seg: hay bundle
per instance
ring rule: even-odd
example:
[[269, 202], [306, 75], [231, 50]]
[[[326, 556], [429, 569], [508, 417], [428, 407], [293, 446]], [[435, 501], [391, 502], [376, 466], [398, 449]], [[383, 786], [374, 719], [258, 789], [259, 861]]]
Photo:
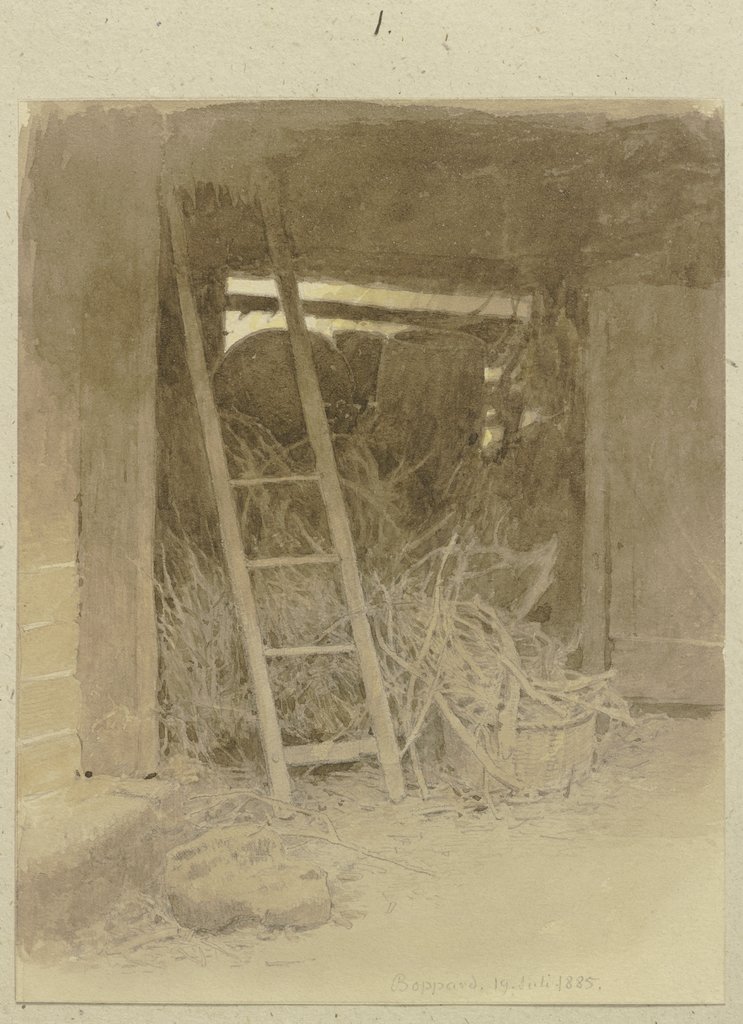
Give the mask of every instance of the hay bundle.
[[[255, 417], [284, 444], [292, 444], [304, 434], [304, 420], [288, 332], [270, 329], [252, 334], [230, 347], [216, 369], [213, 382], [217, 404], [223, 412]], [[350, 429], [355, 421], [356, 411], [353, 402], [353, 382], [346, 360], [330, 346], [323, 335], [312, 333], [310, 339], [321, 392], [332, 428], [339, 433]]]
[[[628, 722], [627, 706], [610, 689], [610, 674], [586, 676], [567, 668], [569, 648], [524, 617], [541, 595], [541, 585], [506, 608], [497, 608], [483, 600], [472, 586], [482, 576], [481, 559], [486, 556], [494, 573], [525, 558], [497, 544], [484, 547], [471, 536], [464, 538], [453, 536], [446, 548], [429, 554], [387, 587], [377, 580], [372, 608], [372, 622], [402, 748], [415, 754], [415, 743], [434, 708], [455, 716], [476, 742], [483, 735], [496, 737], [498, 757], [508, 759], [514, 748], [518, 729], [531, 724], [557, 725], [571, 721], [578, 711], [601, 712]], [[546, 588], [556, 551], [552, 542], [527, 557], [543, 559], [542, 585]]]
[[[336, 439], [336, 450], [361, 566], [369, 616], [400, 747], [411, 756], [418, 780], [423, 783], [417, 745], [435, 710], [452, 715], [474, 740], [485, 733], [496, 737], [499, 757], [509, 757], [518, 729], [529, 723], [564, 723], [578, 708], [597, 710], [626, 720], [626, 708], [611, 692], [608, 676], [586, 677], [568, 668], [569, 648], [527, 617], [551, 584], [557, 549], [554, 539], [528, 552], [513, 551], [499, 539], [495, 525], [486, 543], [474, 528], [451, 535], [451, 514], [419, 531], [411, 530], [404, 495], [405, 466], [384, 478], [363, 438]], [[258, 757], [253, 699], [227, 580], [219, 562], [191, 549], [173, 534], [163, 538], [159, 594], [159, 618], [164, 731], [169, 745], [204, 760], [233, 764]], [[307, 743], [363, 736], [369, 729], [358, 668], [354, 655], [271, 660], [271, 679], [285, 743]], [[333, 567], [287, 567], [254, 576], [264, 642], [270, 646], [347, 643], [351, 639], [347, 613]], [[321, 498], [316, 488], [300, 494], [292, 487], [251, 488], [242, 511], [243, 532], [251, 552], [267, 555], [329, 550]], [[281, 448], [254, 421], [243, 420], [235, 432], [224, 422], [231, 471], [238, 476], [282, 475], [312, 469], [311, 452], [305, 443]]]
[[[260, 757], [255, 704], [228, 581], [220, 565], [182, 540], [170, 530], [162, 540], [158, 588], [158, 630], [160, 650], [160, 696], [163, 740], [166, 752], [177, 751], [210, 763], [235, 766]], [[325, 656], [307, 659], [298, 674], [296, 659], [276, 659], [271, 662], [272, 683], [285, 743], [308, 743], [363, 732], [365, 720], [363, 694], [358, 671], [352, 660], [343, 656]], [[329, 579], [321, 579], [296, 567], [256, 578], [256, 596], [261, 612], [264, 641], [272, 647], [300, 643], [348, 643], [348, 627], [341, 613], [341, 598]]]
[[333, 338], [335, 344], [343, 356], [350, 371], [353, 383], [353, 401], [362, 413], [376, 399], [378, 376], [383, 347], [387, 341], [385, 335], [359, 330], [335, 331]]
[[376, 414], [373, 427], [373, 450], [386, 470], [405, 464], [414, 467], [408, 487], [418, 507], [435, 515], [441, 508], [442, 492], [460, 460], [478, 442], [484, 394], [484, 345], [479, 339], [461, 332], [415, 329], [402, 332], [383, 347], [378, 375]]

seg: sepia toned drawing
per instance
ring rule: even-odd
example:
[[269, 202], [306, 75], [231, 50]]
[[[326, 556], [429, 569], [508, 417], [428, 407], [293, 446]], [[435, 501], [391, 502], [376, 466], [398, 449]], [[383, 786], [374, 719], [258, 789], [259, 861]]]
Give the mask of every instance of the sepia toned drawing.
[[491, 1004], [715, 1003], [723, 1000], [724, 474], [724, 145], [722, 111], [709, 102], [39, 102], [24, 109], [20, 185], [19, 506], [16, 912], [17, 999], [29, 1002]]

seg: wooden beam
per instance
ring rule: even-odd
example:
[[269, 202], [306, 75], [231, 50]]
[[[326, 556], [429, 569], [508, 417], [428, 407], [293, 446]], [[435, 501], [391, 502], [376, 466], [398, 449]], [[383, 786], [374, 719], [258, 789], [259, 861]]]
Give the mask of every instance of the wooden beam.
[[264, 179], [258, 184], [257, 197], [263, 217], [267, 243], [287, 324], [308, 436], [315, 454], [320, 489], [323, 499], [333, 545], [340, 558], [340, 569], [354, 641], [356, 645], [370, 719], [377, 743], [379, 761], [391, 800], [401, 800], [405, 794], [405, 786], [396, 738], [372, 635], [350, 527], [331, 437], [312, 353], [311, 339], [307, 330], [290, 248], [277, 198], [276, 183]]
[[598, 293], [591, 297], [584, 349], [585, 358], [583, 380], [585, 407], [584, 485], [585, 493], [582, 596], [583, 670], [590, 673], [601, 672], [609, 667], [609, 607], [610, 601], [609, 540], [608, 405], [607, 369], [608, 344], [606, 298]]
[[266, 658], [293, 657], [300, 657], [320, 655], [324, 656], [355, 653], [356, 649], [355, 644], [346, 644], [324, 645], [311, 644], [299, 646], [274, 648], [265, 648], [264, 653]]
[[233, 488], [249, 488], [258, 486], [278, 484], [289, 484], [307, 482], [317, 482], [319, 479], [318, 474], [296, 474], [285, 476], [239, 478], [230, 480]]
[[[515, 289], [525, 295], [540, 284], [541, 277], [540, 268], [545, 257], [535, 254], [534, 258], [519, 259], [518, 268], [512, 261], [475, 256], [442, 256], [432, 252], [401, 252], [399, 247], [369, 249], [368, 240], [361, 240], [363, 248], [327, 247], [297, 254], [294, 263], [296, 275], [301, 278], [342, 280], [362, 286], [381, 281], [394, 281], [397, 286], [417, 291], [448, 292], [454, 280], [478, 291], [493, 289], [507, 293]], [[239, 252], [230, 264], [230, 275], [264, 276], [264, 264], [253, 261], [240, 261]]]
[[267, 668], [254, 595], [246, 561], [222, 438], [219, 417], [212, 391], [205, 356], [204, 341], [201, 324], [192, 290], [187, 258], [187, 243], [182, 214], [174, 190], [166, 188], [165, 194], [170, 226], [174, 265], [185, 335], [187, 360], [193, 386], [217, 508], [222, 547], [240, 624], [244, 649], [254, 689], [261, 737], [272, 794], [278, 801], [291, 802], [291, 784], [284, 757], [282, 740]]
[[358, 761], [363, 756], [375, 756], [377, 752], [377, 744], [373, 736], [361, 740], [326, 742], [297, 746], [290, 746], [284, 749], [287, 763], [292, 766], [300, 766], [322, 764], [334, 764]]
[[[391, 308], [342, 302], [335, 300], [303, 300], [302, 305], [304, 314], [319, 318], [386, 323], [399, 323], [405, 326], [455, 330], [475, 319], [478, 324], [502, 324], [516, 321], [512, 316], [484, 315], [478, 314]], [[247, 314], [254, 312], [265, 312], [275, 314], [279, 311], [279, 300], [270, 296], [249, 296], [229, 293], [225, 299], [227, 309]]]
[[313, 553], [304, 555], [291, 555], [252, 559], [247, 560], [247, 566], [251, 569], [267, 569], [298, 566], [313, 565], [337, 564], [339, 560], [338, 555], [331, 553]]

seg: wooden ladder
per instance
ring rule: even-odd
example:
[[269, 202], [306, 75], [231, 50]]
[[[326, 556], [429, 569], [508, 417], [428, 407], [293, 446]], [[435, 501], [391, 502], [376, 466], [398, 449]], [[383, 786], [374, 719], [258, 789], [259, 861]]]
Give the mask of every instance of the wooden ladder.
[[[266, 236], [282, 307], [286, 318], [297, 381], [308, 437], [315, 454], [316, 471], [310, 474], [230, 480], [219, 418], [205, 360], [203, 331], [192, 288], [183, 215], [174, 186], [164, 190], [179, 301], [184, 328], [186, 353], [217, 507], [222, 547], [241, 629], [241, 637], [254, 688], [261, 739], [273, 797], [286, 803], [292, 800], [291, 784], [287, 766], [348, 762], [369, 754], [377, 756], [391, 800], [403, 799], [405, 788], [399, 752], [369, 622], [353, 541], [326, 416], [288, 244], [274, 190], [266, 187], [257, 198], [263, 215]], [[355, 654], [358, 659], [373, 736], [359, 740], [284, 747], [271, 687], [267, 662], [273, 658]], [[271, 648], [263, 644], [251, 574], [280, 567], [329, 564], [338, 565], [352, 632], [352, 643]], [[246, 559], [234, 493], [237, 489], [298, 483], [316, 481], [324, 503], [333, 549], [332, 553]]]

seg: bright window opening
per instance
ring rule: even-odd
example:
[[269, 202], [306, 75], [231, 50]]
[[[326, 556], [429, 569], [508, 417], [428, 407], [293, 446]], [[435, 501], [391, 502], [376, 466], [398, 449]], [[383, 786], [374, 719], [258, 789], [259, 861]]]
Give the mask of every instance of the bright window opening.
[[[335, 332], [352, 329], [372, 332], [390, 337], [409, 326], [395, 319], [394, 312], [427, 312], [467, 316], [478, 315], [528, 320], [531, 314], [531, 296], [511, 296], [501, 293], [481, 294], [450, 294], [412, 291], [381, 283], [366, 287], [335, 281], [300, 281], [299, 287], [300, 298], [306, 302], [341, 303], [348, 307], [375, 307], [391, 314], [389, 320], [354, 318], [352, 308], [345, 317], [306, 316], [308, 328], [331, 338]], [[286, 328], [286, 322], [282, 313], [276, 309], [245, 311], [228, 310], [225, 315], [225, 350], [243, 338], [260, 330]], [[251, 278], [234, 275], [227, 278], [226, 295], [278, 300], [274, 278]]]

